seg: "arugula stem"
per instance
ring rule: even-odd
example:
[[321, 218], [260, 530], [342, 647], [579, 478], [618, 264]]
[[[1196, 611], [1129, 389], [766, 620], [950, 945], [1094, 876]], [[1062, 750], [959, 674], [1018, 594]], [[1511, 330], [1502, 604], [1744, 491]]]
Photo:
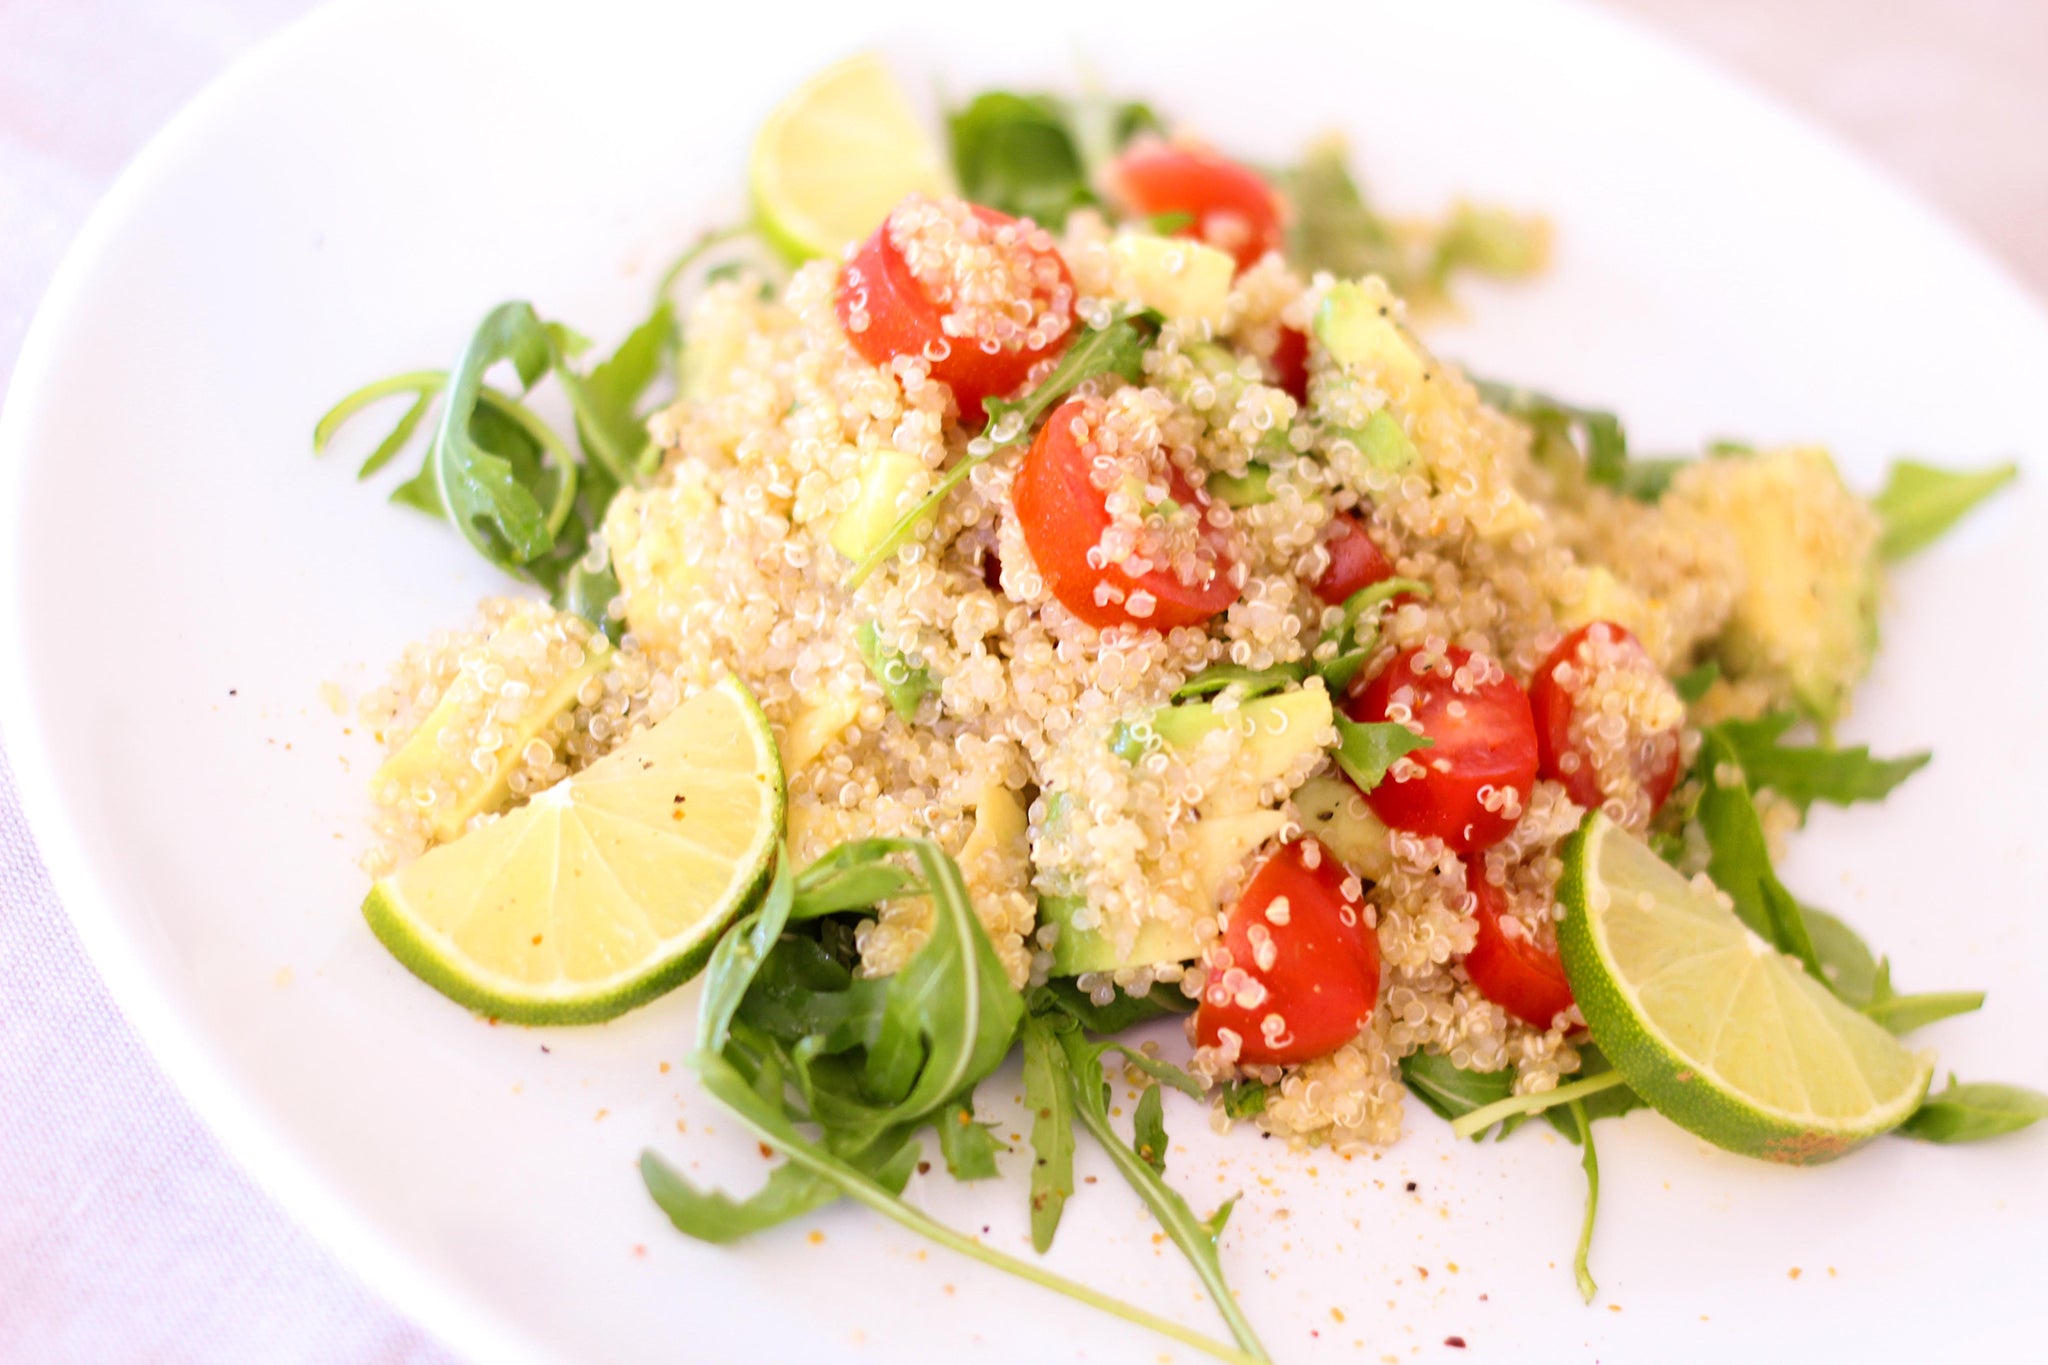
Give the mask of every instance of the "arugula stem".
[[314, 454], [322, 454], [337, 430], [358, 413], [384, 399], [402, 393], [411, 393], [423, 398], [438, 392], [447, 382], [447, 372], [439, 370], [422, 370], [399, 374], [368, 384], [344, 397], [317, 421], [313, 438]]
[[1473, 1110], [1453, 1122], [1452, 1131], [1459, 1139], [1467, 1139], [1510, 1117], [1537, 1114], [1561, 1104], [1574, 1103], [1590, 1096], [1625, 1084], [1625, 1078], [1617, 1069], [1541, 1093], [1509, 1097]]
[[750, 226], [743, 224], [705, 231], [670, 264], [658, 284], [654, 295], [657, 305], [669, 299], [671, 292], [684, 273], [713, 247], [751, 232]]
[[[1191, 1255], [1191, 1247], [1211, 1238], [1212, 1234], [1190, 1215], [1183, 1203], [1179, 1208], [1154, 1196], [1153, 1183], [1157, 1173], [1117, 1134], [1099, 1107], [1083, 1103], [1075, 1106], [1079, 1119], [1106, 1152], [1129, 1184], [1144, 1200], [1166, 1233], [1181, 1247], [1244, 1354], [1233, 1353], [1229, 1358], [1270, 1363], [1268, 1354], [1238, 1304], [1213, 1257]], [[1073, 1085], [1101, 1084], [1097, 1076], [1073, 1076]]]
[[1582, 1101], [1574, 1098], [1568, 1102], [1568, 1111], [1578, 1132], [1582, 1154], [1582, 1166], [1587, 1182], [1587, 1195], [1581, 1231], [1574, 1258], [1574, 1275], [1584, 1302], [1590, 1305], [1598, 1294], [1598, 1287], [1590, 1272], [1589, 1257], [1597, 1210], [1599, 1193], [1599, 1168], [1591, 1126]]
[[[806, 1143], [791, 1143], [786, 1137], [736, 1109], [727, 1110], [762, 1142], [781, 1152], [788, 1160], [833, 1183], [848, 1196], [913, 1232], [958, 1253], [1014, 1275], [1133, 1324], [1151, 1330], [1230, 1365], [1267, 1365], [1269, 1358], [1260, 1350], [1250, 1355], [1172, 1321], [984, 1245], [912, 1207], [852, 1167], [824, 1158]], [[1225, 1310], [1226, 1319], [1236, 1315], [1234, 1302]], [[1113, 1152], [1122, 1148], [1121, 1142], [1105, 1141]], [[1227, 1291], [1218, 1302], [1229, 1303]]]

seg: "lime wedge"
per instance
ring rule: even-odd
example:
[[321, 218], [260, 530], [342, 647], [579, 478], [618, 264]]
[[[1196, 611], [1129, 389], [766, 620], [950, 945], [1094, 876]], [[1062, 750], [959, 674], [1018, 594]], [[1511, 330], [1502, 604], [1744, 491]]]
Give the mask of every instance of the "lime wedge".
[[1687, 880], [1610, 819], [1595, 812], [1566, 845], [1559, 944], [1568, 979], [1595, 1041], [1636, 1091], [1666, 1117], [1719, 1147], [1766, 1160], [1805, 1165], [1832, 1159], [1896, 1126], [1917, 1109], [1931, 1077], [1931, 1057], [1908, 1052], [1888, 1032], [1853, 1010], [1747, 928], [1709, 884]]
[[373, 932], [407, 968], [454, 1000], [491, 1017], [527, 1024], [587, 1023], [611, 1018], [676, 986], [701, 968], [720, 932], [758, 897], [768, 877], [783, 820], [782, 775], [771, 730], [754, 699], [729, 677], [611, 754], [506, 815], [430, 852], [374, 886], [363, 908]]
[[773, 111], [756, 136], [748, 169], [754, 206], [763, 231], [792, 261], [837, 254], [874, 231], [900, 199], [914, 191], [936, 195], [950, 192], [951, 180], [939, 147], [880, 58], [863, 53], [817, 75]]

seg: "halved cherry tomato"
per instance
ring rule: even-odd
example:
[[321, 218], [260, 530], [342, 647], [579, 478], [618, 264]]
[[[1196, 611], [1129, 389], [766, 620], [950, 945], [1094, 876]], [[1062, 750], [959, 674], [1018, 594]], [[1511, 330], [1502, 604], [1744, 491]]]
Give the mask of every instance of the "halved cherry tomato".
[[[1048, 321], [1045, 345], [999, 344], [991, 351], [970, 335], [972, 319], [961, 304], [934, 299], [912, 270], [890, 232], [899, 215], [927, 210], [936, 202], [915, 195], [898, 206], [843, 265], [835, 297], [836, 312], [851, 345], [872, 364], [885, 365], [899, 355], [922, 356], [929, 364], [931, 377], [950, 386], [964, 422], [974, 424], [982, 420], [984, 400], [1009, 394], [1023, 384], [1034, 364], [1065, 349], [1075, 332], [1071, 313], [1076, 289], [1062, 257], [1048, 245], [1033, 242], [1036, 226], [978, 205], [965, 206], [988, 231], [994, 250], [1010, 255], [1010, 263], [1030, 287], [1016, 299], [1000, 301], [1016, 313], [1027, 309]], [[1022, 224], [1013, 241], [1002, 238], [1002, 228]], [[976, 306], [986, 314], [992, 306], [985, 300]]]
[[1314, 587], [1315, 595], [1327, 604], [1341, 605], [1362, 588], [1395, 576], [1394, 566], [1370, 535], [1361, 519], [1350, 513], [1339, 513], [1331, 519], [1325, 542], [1331, 562]]
[[1357, 1035], [1369, 1021], [1377, 996], [1381, 968], [1376, 935], [1363, 921], [1364, 902], [1353, 876], [1335, 856], [1312, 838], [1304, 838], [1273, 851], [1256, 870], [1229, 916], [1220, 948], [1213, 953], [1196, 1020], [1197, 1042], [1215, 1048], [1226, 1029], [1238, 1036], [1238, 1061], [1258, 1065], [1287, 1065], [1324, 1055]]
[[1439, 838], [1462, 855], [1483, 849], [1503, 839], [1518, 821], [1532, 791], [1538, 764], [1537, 737], [1527, 695], [1495, 662], [1453, 645], [1440, 654], [1418, 647], [1402, 652], [1347, 701], [1345, 711], [1356, 722], [1400, 722], [1433, 741], [1433, 747], [1416, 750], [1400, 761], [1366, 797], [1378, 817], [1391, 828]]
[[1176, 235], [1195, 236], [1235, 256], [1240, 271], [1283, 246], [1282, 203], [1272, 187], [1256, 172], [1204, 148], [1168, 143], [1154, 139], [1136, 143], [1113, 163], [1109, 173], [1111, 182], [1133, 213], [1149, 216], [1185, 213], [1195, 220]]
[[[1529, 695], [1538, 735], [1541, 775], [1561, 783], [1575, 804], [1594, 810], [1618, 795], [1627, 805], [1634, 793], [1603, 789], [1590, 736], [1578, 720], [1578, 702], [1588, 683], [1601, 672], [1625, 669], [1640, 673], [1651, 686], [1666, 685], [1647, 652], [1633, 634], [1614, 622], [1596, 621], [1580, 627], [1564, 638], [1533, 676]], [[1627, 775], [1647, 799], [1648, 809], [1640, 813], [1645, 823], [1667, 799], [1678, 778], [1681, 761], [1680, 728], [1683, 712], [1674, 707], [1674, 724], [1645, 733], [1635, 726], [1626, 731]], [[1559, 680], [1563, 668], [1572, 685]]]
[[[1230, 606], [1239, 596], [1223, 532], [1209, 522], [1210, 500], [1169, 465], [1168, 484], [1173, 500], [1199, 517], [1209, 576], [1201, 583], [1184, 583], [1169, 565], [1158, 564], [1135, 576], [1116, 563], [1099, 563], [1098, 544], [1111, 521], [1104, 494], [1090, 478], [1090, 462], [1096, 452], [1093, 433], [1104, 412], [1099, 400], [1069, 399], [1046, 420], [1020, 466], [1012, 487], [1012, 503], [1034, 561], [1054, 596], [1079, 618], [1099, 628], [1130, 624], [1163, 631], [1204, 622]], [[1133, 611], [1130, 599], [1141, 591], [1152, 599], [1150, 611]], [[1077, 437], [1077, 424], [1090, 434]]]
[[1524, 935], [1510, 936], [1501, 925], [1507, 907], [1505, 892], [1487, 879], [1482, 858], [1467, 859], [1467, 883], [1477, 902], [1473, 911], [1477, 926], [1476, 944], [1464, 960], [1465, 971], [1482, 995], [1514, 1017], [1535, 1028], [1548, 1029], [1555, 1017], [1575, 1003], [1554, 940], [1549, 946]]
[[1275, 383], [1303, 406], [1307, 405], [1308, 373], [1308, 339], [1305, 333], [1292, 328], [1283, 327], [1271, 360], [1275, 373]]

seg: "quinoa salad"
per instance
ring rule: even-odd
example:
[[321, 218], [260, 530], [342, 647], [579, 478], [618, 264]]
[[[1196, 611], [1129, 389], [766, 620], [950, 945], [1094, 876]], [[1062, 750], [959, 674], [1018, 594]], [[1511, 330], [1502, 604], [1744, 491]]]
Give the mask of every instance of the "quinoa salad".
[[[493, 311], [453, 369], [400, 376], [344, 400], [320, 435], [394, 393], [415, 404], [370, 463], [391, 461], [439, 403], [420, 474], [397, 489], [527, 585], [409, 648], [361, 709], [389, 752], [374, 781], [371, 926], [411, 970], [481, 1015], [541, 1025], [600, 1021], [702, 972], [698, 1074], [788, 1164], [751, 1200], [698, 1190], [650, 1153], [647, 1185], [683, 1233], [725, 1242], [846, 1194], [943, 1243], [946, 1232], [899, 1196], [923, 1131], [960, 1179], [993, 1173], [1001, 1144], [975, 1114], [972, 1086], [1020, 1049], [1031, 1132], [1032, 1241], [1045, 1250], [1071, 1188], [1074, 1124], [1104, 1143], [1211, 1293], [1230, 1344], [1126, 1306], [1112, 1309], [1227, 1360], [1268, 1358], [1224, 1286], [1219, 1234], [1164, 1183], [1160, 1087], [1203, 1097], [1213, 1123], [1346, 1152], [1384, 1146], [1441, 1117], [1476, 1135], [1541, 1116], [1583, 1150], [1592, 1182], [1575, 1270], [1590, 1299], [1594, 1120], [1646, 1106], [1731, 1149], [1772, 1160], [1826, 1160], [1886, 1131], [1964, 1141], [1899, 1032], [1982, 1003], [1972, 992], [1896, 993], [1848, 926], [1794, 900], [1769, 865], [1815, 803], [1877, 801], [1927, 759], [1835, 747], [1831, 731], [1874, 661], [1884, 574], [2012, 476], [1902, 464], [1875, 499], [1852, 492], [1823, 448], [1720, 445], [1687, 459], [1634, 454], [1612, 415], [1467, 373], [1424, 340], [1464, 271], [1514, 278], [1542, 268], [1550, 228], [1537, 216], [1465, 203], [1428, 224], [1383, 218], [1327, 142], [1285, 172], [1258, 172], [1143, 105], [989, 91], [950, 114], [939, 146], [875, 61], [856, 59], [795, 94], [756, 141], [751, 224], [707, 236], [664, 282], [654, 315], [608, 357], [523, 303]], [[1145, 1080], [1134, 1143], [1115, 1134], [1091, 1078], [1108, 1059]], [[1714, 1009], [1761, 1033], [1770, 1064], [1687, 1031]], [[617, 889], [591, 902], [562, 875], [574, 842]], [[557, 431], [525, 399], [551, 375], [574, 418]], [[898, 154], [833, 176], [838, 137]], [[953, 1235], [950, 1245], [1046, 1283], [1055, 1277]], [[2002, 1133], [2039, 1115], [2020, 1087], [2008, 1091]]]

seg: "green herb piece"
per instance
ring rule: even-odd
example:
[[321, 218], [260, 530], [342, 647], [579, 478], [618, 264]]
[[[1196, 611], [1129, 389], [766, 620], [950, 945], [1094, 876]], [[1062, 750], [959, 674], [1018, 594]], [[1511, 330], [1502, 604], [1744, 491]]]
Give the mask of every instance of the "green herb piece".
[[1433, 747], [1434, 741], [1396, 722], [1356, 722], [1340, 714], [1334, 717], [1340, 738], [1335, 754], [1337, 764], [1362, 792], [1369, 793], [1381, 782], [1392, 765], [1403, 756], [1421, 748]]
[[1598, 1293], [1598, 1287], [1590, 1272], [1589, 1258], [1599, 1199], [1599, 1175], [1597, 1155], [1590, 1121], [1583, 1103], [1575, 1098], [1567, 1106], [1582, 1152], [1582, 1167], [1587, 1181], [1587, 1196], [1580, 1234], [1574, 1255], [1574, 1276], [1584, 1302], [1590, 1305]]
[[1058, 232], [1072, 208], [1094, 202], [1078, 142], [1060, 103], [1049, 97], [993, 91], [981, 94], [947, 119], [953, 166], [964, 198], [1015, 216], [1027, 217]]
[[843, 1190], [833, 1181], [792, 1162], [773, 1168], [764, 1187], [746, 1199], [736, 1200], [718, 1190], [699, 1190], [652, 1151], [641, 1154], [640, 1169], [648, 1192], [678, 1230], [698, 1240], [725, 1246], [802, 1216], [840, 1198]]
[[1958, 1083], [1952, 1072], [1946, 1090], [1928, 1097], [1897, 1131], [1904, 1135], [1933, 1143], [1956, 1144], [1984, 1140], [2019, 1131], [2048, 1116], [2048, 1095], [2026, 1087], [1997, 1083]]
[[1161, 236], [1173, 236], [1187, 231], [1196, 225], [1197, 220], [1194, 214], [1184, 211], [1170, 211], [1151, 215], [1145, 219], [1146, 227], [1152, 233]]
[[1133, 1149], [1140, 1159], [1160, 1175], [1165, 1173], [1168, 1140], [1163, 1121], [1162, 1087], [1153, 1084], [1143, 1090], [1136, 1107], [1133, 1120]]
[[894, 898], [914, 893], [919, 884], [914, 876], [888, 859], [886, 850], [875, 848], [867, 840], [843, 843], [809, 865], [796, 880], [794, 901], [789, 918], [799, 922], [851, 910], [864, 910]]
[[1682, 700], [1689, 705], [1699, 701], [1722, 675], [1718, 661], [1710, 660], [1671, 679], [1674, 689]]
[[440, 504], [462, 535], [487, 558], [513, 572], [555, 548], [544, 511], [531, 482], [520, 480], [513, 456], [483, 447], [472, 438], [470, 419], [477, 410], [485, 372], [503, 360], [513, 364], [524, 386], [530, 388], [548, 368], [552, 349], [545, 328], [529, 304], [514, 302], [501, 305], [486, 316], [453, 368], [443, 409], [428, 461]]
[[1108, 1115], [1109, 1086], [1101, 1072], [1102, 1045], [1088, 1043], [1077, 1024], [1055, 1025], [1056, 1036], [1067, 1057], [1077, 1115], [1196, 1272], [1241, 1350], [1249, 1357], [1263, 1362], [1269, 1358], [1224, 1278], [1217, 1243], [1222, 1221], [1212, 1224], [1196, 1217], [1183, 1198], [1115, 1132]]
[[1499, 207], [1459, 202], [1436, 233], [1426, 277], [1430, 289], [1441, 294], [1455, 272], [1464, 269], [1501, 279], [1525, 278], [1541, 271], [1548, 257], [1549, 228], [1541, 217], [1517, 214]]
[[1817, 980], [1825, 981], [1800, 905], [1777, 879], [1769, 860], [1768, 846], [1747, 784], [1741, 773], [1731, 741], [1715, 727], [1705, 731], [1697, 769], [1704, 784], [1696, 814], [1711, 850], [1707, 871], [1714, 884], [1731, 897], [1736, 913], [1748, 927], [1782, 951], [1798, 959]]
[[1397, 293], [1404, 292], [1413, 270], [1392, 223], [1372, 209], [1348, 168], [1346, 147], [1342, 138], [1331, 134], [1309, 145], [1300, 164], [1281, 179], [1295, 214], [1289, 232], [1288, 257], [1305, 275], [1324, 269], [1341, 279], [1355, 279], [1370, 275], [1381, 275]]
[[1614, 485], [1617, 491], [1638, 502], [1654, 504], [1661, 500], [1678, 473], [1694, 461], [1682, 457], [1631, 457]]
[[672, 307], [665, 298], [658, 302], [650, 315], [623, 340], [615, 351], [572, 388], [565, 383], [574, 407], [580, 441], [585, 455], [604, 465], [622, 485], [649, 467], [653, 445], [638, 405], [646, 393], [667, 370], [680, 336]]
[[[699, 1053], [698, 1064], [707, 1092], [727, 1107], [748, 1131], [812, 1178], [939, 1245], [1164, 1336], [1220, 1360], [1239, 1363], [1266, 1360], [1263, 1354], [1251, 1355], [1212, 1340], [1177, 1324], [986, 1246], [901, 1201], [901, 1182], [889, 1183], [898, 1173], [906, 1177], [917, 1149], [906, 1145], [910, 1163], [899, 1158], [881, 1168], [883, 1179], [801, 1136], [785, 1114], [762, 1097], [733, 1065], [717, 1054]], [[703, 1218], [706, 1197], [698, 1194], [683, 1177], [651, 1152], [642, 1154], [641, 1169], [650, 1191], [680, 1232], [709, 1241], [717, 1227]], [[792, 1207], [801, 1201], [784, 1197], [781, 1203]]]
[[1184, 1069], [1119, 1043], [1106, 1043], [1106, 1051], [1113, 1051], [1121, 1055], [1129, 1065], [1161, 1085], [1178, 1091], [1197, 1101], [1206, 1100], [1207, 1088]]
[[[1459, 1067], [1446, 1056], [1416, 1051], [1401, 1059], [1399, 1064], [1404, 1085], [1428, 1108], [1446, 1121], [1453, 1121], [1481, 1108], [1508, 1098], [1512, 1094], [1513, 1072], [1507, 1068], [1489, 1072], [1477, 1072]], [[1473, 1134], [1476, 1141], [1483, 1134]]]
[[873, 549], [854, 566], [843, 582], [848, 591], [857, 587], [882, 564], [887, 562], [934, 517], [939, 506], [972, 472], [1000, 450], [1027, 440], [1040, 419], [1079, 385], [1109, 373], [1134, 383], [1139, 374], [1144, 351], [1157, 331], [1157, 324], [1146, 316], [1121, 318], [1104, 328], [1088, 331], [1070, 346], [1051, 374], [1024, 398], [1014, 403], [988, 402], [989, 424], [965, 457], [956, 462], [918, 504], [898, 518]]
[[1588, 481], [1622, 490], [1630, 463], [1627, 438], [1620, 420], [1612, 412], [1576, 406], [1537, 391], [1482, 379], [1473, 380], [1482, 398], [1497, 410], [1530, 426], [1540, 454], [1567, 451], [1581, 458]]
[[1728, 742], [1752, 789], [1769, 788], [1798, 806], [1802, 819], [1816, 800], [1844, 806], [1859, 802], [1882, 801], [1892, 790], [1928, 763], [1933, 755], [1924, 751], [1892, 759], [1874, 759], [1866, 746], [1846, 747], [1797, 746], [1780, 743], [1782, 736], [1799, 721], [1791, 712], [1776, 712], [1753, 721], [1729, 720], [1714, 727]]
[[910, 665], [901, 652], [881, 642], [876, 624], [871, 620], [863, 623], [856, 634], [856, 646], [862, 658], [881, 686], [885, 697], [894, 711], [906, 721], [914, 721], [921, 701], [935, 685], [927, 667]]
[[1265, 464], [1251, 463], [1243, 476], [1234, 476], [1218, 472], [1209, 474], [1205, 489], [1217, 500], [1233, 508], [1245, 508], [1274, 502], [1275, 496], [1269, 486], [1271, 471]]
[[740, 919], [719, 938], [708, 963], [699, 1003], [697, 1035], [699, 1048], [716, 1051], [725, 1047], [731, 1025], [747, 993], [787, 924], [796, 886], [790, 870], [786, 845], [779, 846], [775, 870], [761, 906]]
[[1074, 1191], [1073, 1158], [1073, 1095], [1065, 1051], [1060, 1047], [1052, 1024], [1034, 1011], [1028, 1011], [1021, 1026], [1025, 1102], [1032, 1116], [1030, 1135], [1034, 1155], [1030, 1187], [1030, 1207], [1033, 1247], [1041, 1255], [1051, 1247], [1066, 1201]]
[[1254, 670], [1233, 664], [1221, 663], [1209, 666], [1180, 686], [1171, 696], [1174, 701], [1195, 700], [1235, 687], [1241, 700], [1250, 700], [1296, 686], [1306, 678], [1310, 669], [1305, 663], [1295, 662]]
[[1244, 1079], [1233, 1082], [1222, 1093], [1222, 1106], [1225, 1114], [1229, 1119], [1238, 1120], [1253, 1117], [1265, 1111], [1272, 1088], [1256, 1080]]
[[1891, 985], [1889, 960], [1876, 958], [1862, 939], [1839, 918], [1811, 906], [1801, 907], [1821, 968], [1820, 979], [1839, 997], [1893, 1033], [1901, 1035], [1934, 1022], [1981, 1008], [1985, 998], [1983, 992], [1961, 991], [1897, 994]]
[[994, 1137], [992, 1125], [975, 1121], [971, 1094], [938, 1117], [935, 1126], [943, 1158], [949, 1173], [955, 1180], [968, 1181], [995, 1177], [999, 1174], [995, 1153], [1010, 1149]]
[[1186, 1014], [1194, 1009], [1194, 1003], [1181, 993], [1177, 985], [1163, 983], [1156, 985], [1145, 995], [1135, 997], [1119, 990], [1108, 1005], [1099, 1005], [1069, 979], [1058, 978], [1039, 989], [1062, 1010], [1091, 1032], [1099, 1034], [1119, 1034], [1138, 1024], [1159, 1018]]
[[1422, 581], [1397, 577], [1366, 585], [1346, 600], [1339, 623], [1324, 632], [1314, 652], [1321, 655], [1327, 645], [1336, 651], [1314, 667], [1332, 697], [1342, 698], [1379, 643], [1381, 609], [1403, 594], [1428, 598], [1433, 590]]
[[1452, 1129], [1455, 1136], [1468, 1139], [1482, 1133], [1499, 1123], [1521, 1116], [1534, 1116], [1558, 1106], [1586, 1099], [1627, 1085], [1619, 1072], [1609, 1070], [1600, 1074], [1560, 1085], [1550, 1091], [1525, 1095], [1514, 1095], [1482, 1105], [1453, 1120]]
[[1918, 552], [1942, 536], [1975, 507], [2018, 477], [2018, 465], [2010, 463], [1979, 471], [1951, 472], [1908, 459], [1894, 463], [1886, 486], [1870, 503], [1883, 525], [1878, 551], [1887, 560], [1900, 560]]

